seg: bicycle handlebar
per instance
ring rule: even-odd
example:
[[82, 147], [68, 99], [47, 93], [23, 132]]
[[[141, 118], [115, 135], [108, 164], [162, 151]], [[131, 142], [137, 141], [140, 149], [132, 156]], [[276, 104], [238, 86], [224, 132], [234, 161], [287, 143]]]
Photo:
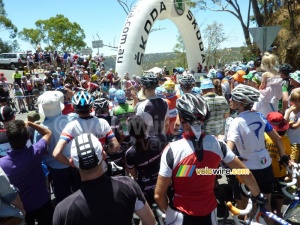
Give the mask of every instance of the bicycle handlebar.
[[299, 177], [300, 175], [299, 170], [298, 172], [299, 166], [299, 165], [295, 163], [292, 163], [292, 171], [287, 165], [286, 169], [291, 173], [293, 178], [291, 182], [285, 183], [287, 182], [279, 182], [281, 186], [282, 192], [288, 197], [293, 200], [299, 200], [299, 197], [295, 195], [291, 194], [286, 190], [287, 188], [292, 186], [296, 184], [297, 182], [297, 177]]
[[235, 223], [235, 224], [239, 225], [241, 224], [238, 218], [239, 215], [245, 215], [249, 214], [252, 210], [253, 204], [251, 198], [249, 198], [248, 202], [247, 207], [243, 210], [237, 208], [232, 205], [232, 202], [227, 202], [226, 204], [229, 210], [232, 214], [233, 219]]
[[297, 163], [291, 162], [292, 166], [292, 168], [291, 170], [289, 166], [286, 166], [286, 170], [294, 176], [296, 177], [300, 177], [300, 172], [298, 171], [299, 169], [299, 165]]

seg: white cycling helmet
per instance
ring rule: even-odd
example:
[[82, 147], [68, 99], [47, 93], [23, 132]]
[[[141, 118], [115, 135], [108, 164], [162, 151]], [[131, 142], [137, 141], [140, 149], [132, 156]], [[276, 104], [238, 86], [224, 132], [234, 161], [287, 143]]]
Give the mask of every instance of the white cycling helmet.
[[258, 101], [258, 100], [260, 93], [258, 90], [252, 87], [246, 85], [240, 84], [237, 86], [231, 91], [232, 99], [235, 101], [247, 104], [251, 104]]

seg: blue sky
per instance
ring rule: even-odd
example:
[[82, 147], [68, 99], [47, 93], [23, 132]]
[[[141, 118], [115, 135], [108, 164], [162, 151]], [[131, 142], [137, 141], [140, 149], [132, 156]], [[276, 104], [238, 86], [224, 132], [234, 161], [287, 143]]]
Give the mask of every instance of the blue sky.
[[[4, 0], [5, 8], [8, 18], [17, 26], [20, 32], [24, 28], [35, 28], [35, 22], [40, 19], [48, 19], [58, 14], [62, 14], [72, 22], [76, 22], [84, 29], [86, 36], [85, 42], [90, 46], [92, 41], [98, 39], [96, 35], [98, 33], [100, 37], [106, 45], [118, 45], [122, 29], [127, 16], [116, 0], [52, 0], [48, 1], [40, 0]], [[242, 30], [238, 20], [232, 14], [221, 12], [214, 12], [197, 10], [193, 10], [193, 13], [196, 18], [202, 34], [207, 24], [211, 24], [214, 20], [224, 25], [226, 35], [230, 35], [230, 39], [221, 46], [223, 47], [235, 47], [242, 46], [244, 41]], [[169, 20], [163, 20], [155, 23], [153, 28], [165, 28], [165, 29], [151, 33], [147, 43], [146, 53], [150, 53], [171, 52], [176, 42], [176, 37], [178, 33], [176, 26]], [[115, 55], [117, 52], [108, 47], [104, 47], [99, 50], [105, 55]], [[22, 51], [32, 50], [31, 45], [20, 40], [19, 41]], [[248, 1], [240, 0], [240, 6], [244, 11], [245, 15], [247, 9]], [[4, 40], [8, 40], [8, 35], [4, 32], [0, 32], [1, 36]], [[95, 48], [93, 53], [98, 53]], [[133, 0], [127, 0], [130, 4]]]

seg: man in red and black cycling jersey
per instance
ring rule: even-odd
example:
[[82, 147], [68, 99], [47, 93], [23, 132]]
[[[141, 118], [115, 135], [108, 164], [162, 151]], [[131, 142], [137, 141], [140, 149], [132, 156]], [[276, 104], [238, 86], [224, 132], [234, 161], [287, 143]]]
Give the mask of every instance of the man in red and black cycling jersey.
[[[197, 175], [198, 169], [207, 167], [211, 169], [218, 169], [221, 159], [231, 168], [247, 168], [223, 142], [219, 142], [213, 135], [205, 135], [201, 130], [205, 120], [209, 118], [208, 106], [202, 97], [187, 93], [177, 100], [177, 109], [183, 128], [183, 139], [170, 143], [165, 149], [162, 155], [159, 174], [155, 191], [155, 199], [159, 206], [166, 214], [166, 224], [170, 224], [179, 225], [190, 224], [188, 225], [199, 224], [211, 225], [217, 224], [216, 213], [217, 202], [214, 193], [215, 175]], [[251, 191], [254, 197], [264, 202], [266, 198], [262, 195], [252, 174], [241, 176], [245, 183]], [[168, 200], [167, 192], [171, 183], [174, 192], [173, 197]]]
[[79, 117], [77, 120], [72, 121], [66, 125], [61, 134], [60, 140], [58, 142], [53, 152], [53, 156], [60, 162], [64, 164], [69, 165], [69, 160], [63, 154], [63, 150], [66, 145], [75, 137], [83, 133], [91, 133], [95, 135], [99, 140], [104, 147], [105, 145], [105, 150], [109, 153], [119, 152], [118, 151], [120, 147], [118, 142], [110, 126], [106, 120], [89, 115], [93, 105], [94, 100], [88, 92], [80, 91], [75, 93], [72, 99], [72, 102], [75, 110]]
[[97, 84], [93, 83], [88, 80], [82, 80], [81, 82], [81, 86], [87, 91], [90, 93], [92, 93], [97, 90], [99, 86]]

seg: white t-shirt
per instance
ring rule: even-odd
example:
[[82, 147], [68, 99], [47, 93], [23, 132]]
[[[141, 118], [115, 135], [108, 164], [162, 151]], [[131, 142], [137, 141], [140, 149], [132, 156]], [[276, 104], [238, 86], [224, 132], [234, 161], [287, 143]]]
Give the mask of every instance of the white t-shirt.
[[3, 89], [4, 91], [8, 91], [9, 89], [9, 83], [6, 81], [0, 81], [0, 84], [3, 85]]
[[34, 83], [40, 84], [44, 84], [42, 83], [44, 82], [42, 78], [38, 77], [37, 79], [37, 77], [33, 79]]
[[263, 169], [271, 165], [271, 159], [267, 150], [265, 146], [264, 132], [269, 132], [273, 130], [273, 127], [271, 126], [263, 115], [257, 112], [246, 111], [239, 114], [239, 117], [235, 118], [230, 125], [227, 136], [227, 141], [232, 141], [235, 143], [236, 147], [242, 157], [248, 160], [242, 162], [250, 169]]
[[29, 56], [28, 54], [27, 59], [28, 62], [33, 62], [33, 60], [32, 56]]
[[79, 136], [80, 134], [87, 133], [91, 133], [95, 135], [103, 145], [105, 145], [107, 140], [114, 138], [115, 136], [110, 126], [106, 120], [99, 118], [91, 116], [88, 118], [79, 118], [76, 120], [69, 122], [63, 130], [61, 134], [60, 139], [67, 140], [65, 141], [69, 142], [75, 137]]

